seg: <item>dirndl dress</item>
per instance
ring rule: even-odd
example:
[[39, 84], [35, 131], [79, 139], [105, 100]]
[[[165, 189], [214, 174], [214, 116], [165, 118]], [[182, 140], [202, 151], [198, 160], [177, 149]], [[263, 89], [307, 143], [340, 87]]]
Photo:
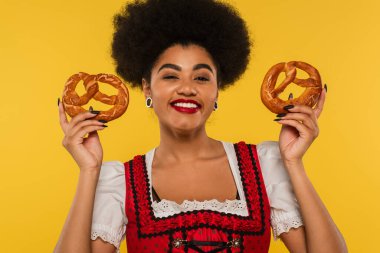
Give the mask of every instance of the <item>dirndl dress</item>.
[[167, 217], [155, 217], [152, 207], [152, 194], [144, 155], [135, 156], [132, 160], [124, 163], [126, 188], [125, 211], [128, 221], [126, 228], [126, 238], [128, 253], [142, 253], [163, 252], [178, 253], [182, 252], [193, 253], [197, 252], [206, 253], [233, 253], [237, 252], [246, 253], [267, 253], [270, 245], [270, 206], [262, 175], [257, 152], [255, 145], [240, 142], [233, 145], [238, 160], [239, 170], [242, 182], [249, 215], [245, 216], [208, 210], [197, 210], [171, 215]]

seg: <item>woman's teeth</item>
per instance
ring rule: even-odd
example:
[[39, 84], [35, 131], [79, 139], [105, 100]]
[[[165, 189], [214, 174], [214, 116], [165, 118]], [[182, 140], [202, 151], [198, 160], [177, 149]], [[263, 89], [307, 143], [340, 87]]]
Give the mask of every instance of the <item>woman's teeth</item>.
[[197, 108], [198, 106], [196, 104], [190, 103], [174, 103], [174, 106], [188, 108]]

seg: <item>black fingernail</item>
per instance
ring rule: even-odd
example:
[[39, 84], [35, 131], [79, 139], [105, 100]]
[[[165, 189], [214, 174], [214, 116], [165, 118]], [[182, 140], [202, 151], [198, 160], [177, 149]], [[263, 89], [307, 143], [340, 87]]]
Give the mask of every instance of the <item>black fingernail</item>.
[[94, 114], [99, 114], [101, 112], [99, 111], [91, 110], [93, 111], [89, 111]]
[[60, 98], [58, 98], [58, 107], [60, 103]]
[[274, 121], [278, 121], [283, 120], [281, 118], [278, 118], [274, 119]]
[[284, 110], [288, 110], [294, 108], [294, 105], [288, 105], [283, 107]]
[[327, 94], [327, 84], [324, 85], [324, 87]]
[[107, 123], [109, 121], [104, 120], [100, 119], [102, 120], [97, 120], [102, 123]]
[[276, 117], [282, 117], [286, 116], [287, 113], [279, 113], [281, 114], [277, 114]]
[[109, 127], [107, 125], [103, 125], [103, 127]]
[[293, 95], [294, 94], [290, 93], [288, 99], [288, 100], [293, 99]]
[[91, 105], [89, 108], [89, 111], [93, 111], [93, 107]]

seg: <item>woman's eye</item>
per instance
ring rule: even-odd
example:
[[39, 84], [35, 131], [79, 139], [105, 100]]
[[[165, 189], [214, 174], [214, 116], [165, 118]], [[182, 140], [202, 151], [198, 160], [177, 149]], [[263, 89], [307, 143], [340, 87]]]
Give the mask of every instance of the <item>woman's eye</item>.
[[202, 81], [209, 81], [209, 79], [204, 77], [198, 77], [195, 79]]
[[164, 79], [179, 79], [175, 76], [164, 76]]

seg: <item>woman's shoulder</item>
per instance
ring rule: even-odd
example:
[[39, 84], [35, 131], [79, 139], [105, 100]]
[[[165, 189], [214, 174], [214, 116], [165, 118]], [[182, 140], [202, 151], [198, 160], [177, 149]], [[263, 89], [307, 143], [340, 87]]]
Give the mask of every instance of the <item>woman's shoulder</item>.
[[99, 179], [99, 183], [108, 182], [109, 182], [121, 177], [124, 177], [124, 163], [120, 161], [114, 160], [110, 161], [105, 161], [103, 162], [101, 167]]
[[258, 154], [261, 157], [277, 157], [275, 158], [281, 157], [278, 141], [273, 141], [269, 140], [267, 141], [263, 141], [257, 144], [256, 146]]
[[102, 169], [104, 167], [119, 167], [124, 166], [124, 163], [120, 161], [116, 160], [112, 160], [108, 161], [103, 161], [102, 165]]
[[99, 182], [100, 180], [105, 180], [109, 181], [110, 178], [125, 176], [125, 172], [126, 164], [127, 164], [132, 161], [138, 157], [144, 157], [146, 162], [149, 163], [149, 162], [152, 158], [154, 154], [155, 148], [152, 148], [145, 153], [143, 154], [136, 155], [128, 159], [124, 162], [117, 160], [113, 160], [105, 161], [102, 163]]
[[259, 157], [281, 157], [280, 152], [279, 145], [278, 141], [269, 140], [265, 140], [257, 143], [251, 143], [246, 141], [232, 142], [226, 141], [222, 141], [222, 143], [226, 146], [232, 146], [236, 144], [243, 143], [248, 144], [246, 145], [251, 145], [255, 146]]

